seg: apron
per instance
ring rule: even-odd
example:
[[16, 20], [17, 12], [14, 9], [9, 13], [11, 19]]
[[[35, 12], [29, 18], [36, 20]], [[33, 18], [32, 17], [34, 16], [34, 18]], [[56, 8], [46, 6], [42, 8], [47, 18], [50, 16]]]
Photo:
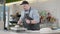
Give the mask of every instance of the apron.
[[[26, 16], [26, 14], [24, 14], [23, 25], [23, 26], [29, 30], [40, 30], [40, 24], [39, 23], [35, 24], [27, 24], [25, 20]], [[30, 14], [31, 8], [30, 9], [28, 15]]]

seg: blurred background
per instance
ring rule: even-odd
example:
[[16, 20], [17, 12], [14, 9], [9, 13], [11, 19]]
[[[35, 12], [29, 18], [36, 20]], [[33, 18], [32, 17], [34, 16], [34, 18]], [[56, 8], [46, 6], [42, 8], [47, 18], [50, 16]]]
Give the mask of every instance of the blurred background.
[[[40, 19], [40, 27], [43, 28], [49, 27], [54, 28], [52, 27], [59, 28], [60, 28], [60, 14], [59, 16], [60, 12], [60, 3], [59, 5], [60, 1], [60, 0], [26, 0], [27, 1], [29, 2], [32, 7], [37, 9], [38, 11], [39, 9]], [[16, 25], [17, 24], [13, 22], [13, 24], [9, 21], [13, 21], [12, 17], [11, 16], [12, 14], [17, 22], [19, 17], [17, 17], [17, 14], [20, 15], [20, 13], [23, 9], [20, 5], [21, 2], [25, 0], [23, 0], [6, 0], [5, 7], [6, 20], [5, 26], [6, 28], [13, 27], [12, 25]], [[0, 23], [3, 24], [3, 25], [0, 25], [0, 27], [4, 28], [3, 27], [4, 24], [3, 21], [3, 11], [4, 13], [3, 9], [4, 11], [4, 7], [3, 3], [1, 4], [0, 5]], [[47, 19], [47, 20], [46, 21], [46, 19]]]

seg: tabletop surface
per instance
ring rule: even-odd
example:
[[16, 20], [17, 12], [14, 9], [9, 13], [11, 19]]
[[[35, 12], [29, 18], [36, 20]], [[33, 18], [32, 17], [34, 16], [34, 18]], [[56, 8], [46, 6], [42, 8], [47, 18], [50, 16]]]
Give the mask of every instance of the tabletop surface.
[[42, 33], [39, 31], [29, 31], [23, 32], [19, 32], [7, 31], [2, 30], [1, 29], [0, 34], [60, 34], [57, 30], [57, 33], [56, 31], [54, 32], [46, 33]]

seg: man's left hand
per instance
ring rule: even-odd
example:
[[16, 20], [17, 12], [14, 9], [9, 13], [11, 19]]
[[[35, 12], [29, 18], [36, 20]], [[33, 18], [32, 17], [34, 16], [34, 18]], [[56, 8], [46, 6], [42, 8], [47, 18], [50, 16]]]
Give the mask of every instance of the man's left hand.
[[35, 20], [31, 20], [31, 24], [36, 24], [36, 21]]
[[30, 20], [26, 19], [25, 19], [27, 24], [30, 24]]

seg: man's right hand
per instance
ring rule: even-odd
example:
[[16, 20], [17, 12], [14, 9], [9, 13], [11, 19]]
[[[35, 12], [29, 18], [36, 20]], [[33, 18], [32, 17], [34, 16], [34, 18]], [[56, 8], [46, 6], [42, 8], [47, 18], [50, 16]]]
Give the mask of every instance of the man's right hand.
[[21, 25], [19, 24], [21, 24], [21, 20], [19, 20], [17, 24]]

